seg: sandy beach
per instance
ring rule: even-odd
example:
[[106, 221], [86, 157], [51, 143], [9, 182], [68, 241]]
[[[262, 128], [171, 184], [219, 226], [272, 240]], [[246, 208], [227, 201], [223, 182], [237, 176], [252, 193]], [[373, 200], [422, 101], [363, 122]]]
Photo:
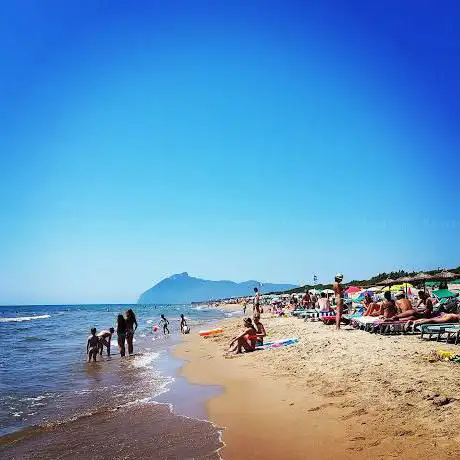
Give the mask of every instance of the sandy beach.
[[188, 361], [181, 373], [193, 383], [221, 385], [224, 391], [207, 402], [208, 419], [224, 429], [223, 438], [226, 446], [220, 454], [228, 460], [245, 458], [258, 459], [338, 459], [422, 458], [457, 459], [460, 436], [460, 404], [458, 393], [460, 366], [450, 362], [431, 362], [426, 358], [432, 350], [440, 349], [458, 351], [458, 347], [442, 343], [422, 341], [418, 336], [382, 336], [354, 330], [335, 331], [333, 327], [292, 318], [275, 318], [265, 313], [262, 318], [270, 340], [289, 337], [299, 337], [298, 344], [288, 347], [266, 350], [232, 357], [227, 354], [229, 339], [242, 330], [241, 318], [230, 318], [218, 324], [224, 328], [224, 334], [206, 340], [193, 333], [176, 347], [176, 355]]

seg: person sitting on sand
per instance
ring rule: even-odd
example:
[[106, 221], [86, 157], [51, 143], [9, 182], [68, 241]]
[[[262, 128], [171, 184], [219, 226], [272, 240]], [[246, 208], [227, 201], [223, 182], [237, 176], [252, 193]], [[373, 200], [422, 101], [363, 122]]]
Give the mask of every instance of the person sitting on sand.
[[381, 303], [380, 308], [380, 317], [383, 319], [389, 319], [394, 317], [397, 313], [397, 308], [394, 300], [392, 299], [390, 291], [386, 291], [384, 294], [384, 301]]
[[108, 330], [103, 330], [97, 334], [97, 336], [99, 340], [99, 353], [101, 357], [102, 355], [104, 346], [106, 347], [107, 351], [107, 356], [110, 356], [110, 348], [112, 335], [115, 331], [113, 327]]
[[370, 294], [368, 292], [365, 296], [364, 302], [363, 303], [366, 309], [363, 315], [364, 316], [379, 316], [381, 307], [378, 303], [374, 302]]
[[258, 339], [257, 332], [250, 318], [244, 318], [243, 322], [246, 329], [242, 334], [233, 338], [230, 344], [231, 350], [237, 354], [241, 354], [243, 351], [247, 352], [251, 352], [255, 350], [256, 344]]
[[95, 363], [99, 348], [99, 340], [96, 334], [96, 328], [93, 327], [91, 330], [91, 334], [88, 339], [87, 344], [87, 348], [88, 362], [90, 362], [92, 357]]
[[264, 337], [266, 337], [266, 333], [265, 329], [263, 325], [260, 321], [260, 316], [255, 316], [254, 319], [254, 325], [256, 329], [257, 334], [256, 334], [258, 339], [257, 340], [256, 346], [258, 346], [263, 345]]

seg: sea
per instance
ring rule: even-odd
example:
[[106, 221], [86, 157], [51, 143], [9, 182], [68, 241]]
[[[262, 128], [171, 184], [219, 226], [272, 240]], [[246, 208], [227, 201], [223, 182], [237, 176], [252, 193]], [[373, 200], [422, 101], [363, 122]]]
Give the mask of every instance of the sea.
[[[193, 334], [217, 322], [230, 314], [213, 308], [188, 305], [72, 305], [0, 306], [0, 450], [1, 458], [58, 458], [76, 458], [89, 454], [91, 458], [98, 458], [94, 451], [86, 451], [77, 439], [100, 417], [100, 426], [113, 427], [95, 438], [93, 445], [107, 450], [100, 458], [134, 458], [127, 451], [139, 458], [194, 458], [218, 458], [218, 450], [222, 447], [221, 430], [205, 420], [204, 402], [210, 395], [219, 393], [219, 388], [194, 386], [179, 376], [180, 362], [171, 355], [171, 348], [181, 340], [179, 315], [184, 313]], [[92, 326], [98, 330], [116, 328], [116, 316], [129, 308], [134, 310], [139, 326], [135, 335], [133, 356], [120, 358], [115, 333], [112, 339], [111, 356], [106, 356], [106, 349], [96, 363], [86, 363], [86, 343]], [[152, 450], [144, 444], [141, 449], [126, 433], [138, 423], [138, 434], [147, 440], [159, 438], [161, 446]], [[161, 330], [154, 331], [162, 313], [170, 322], [171, 334], [165, 336]], [[112, 434], [117, 437], [117, 443], [124, 447], [114, 452], [109, 440], [102, 442], [101, 438]], [[59, 442], [52, 438], [60, 431]], [[194, 435], [197, 439], [195, 445], [189, 438]], [[151, 429], [146, 431], [146, 419]], [[159, 430], [165, 423], [169, 428]], [[62, 454], [67, 448], [69, 455]]]

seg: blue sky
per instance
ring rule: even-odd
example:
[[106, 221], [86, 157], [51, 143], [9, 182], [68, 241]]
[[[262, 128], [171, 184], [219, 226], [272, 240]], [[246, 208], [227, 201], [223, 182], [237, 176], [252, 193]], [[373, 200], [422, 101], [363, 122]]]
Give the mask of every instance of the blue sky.
[[9, 0], [0, 5], [1, 70], [0, 77], [0, 303], [130, 302], [159, 279], [182, 270], [204, 278], [304, 283], [315, 273], [325, 283], [339, 270], [349, 279], [401, 268], [417, 270], [460, 265], [459, 179], [460, 111], [460, 5], [454, 1], [339, 1], [294, 2], [284, 1], [183, 1]]

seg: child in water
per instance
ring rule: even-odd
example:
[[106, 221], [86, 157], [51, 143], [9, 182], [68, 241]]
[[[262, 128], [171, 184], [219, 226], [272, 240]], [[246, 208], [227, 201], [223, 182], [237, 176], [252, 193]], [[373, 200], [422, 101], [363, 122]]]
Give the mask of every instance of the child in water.
[[88, 362], [90, 362], [92, 357], [95, 363], [99, 348], [99, 339], [96, 334], [96, 328], [92, 328], [91, 331], [91, 336], [89, 336], [87, 344], [87, 348]]
[[164, 334], [170, 334], [169, 327], [168, 329], [169, 323], [169, 321], [165, 318], [164, 314], [161, 314], [161, 319], [159, 323], [159, 325], [163, 325], [163, 330]]

